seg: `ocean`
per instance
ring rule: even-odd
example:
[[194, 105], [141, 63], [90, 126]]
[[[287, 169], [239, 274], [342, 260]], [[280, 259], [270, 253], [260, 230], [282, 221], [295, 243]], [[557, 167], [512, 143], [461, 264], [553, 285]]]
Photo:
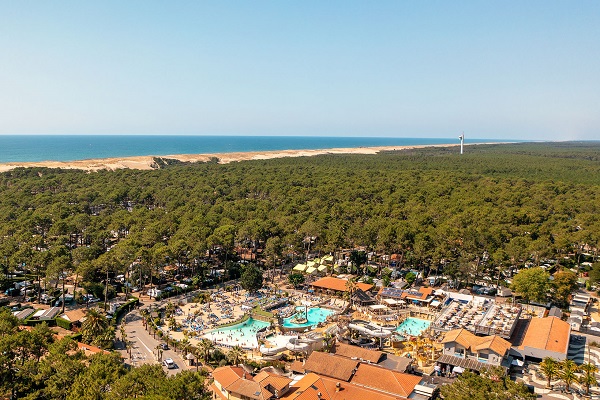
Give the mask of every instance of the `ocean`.
[[[267, 151], [342, 148], [447, 144], [459, 144], [458, 138], [403, 138], [381, 137], [325, 137], [275, 136], [224, 136], [118, 135], [0, 135], [0, 163], [14, 162], [68, 161], [102, 158], [125, 157], [133, 156], [218, 153]], [[501, 142], [504, 140], [484, 139], [467, 139], [464, 143]]]

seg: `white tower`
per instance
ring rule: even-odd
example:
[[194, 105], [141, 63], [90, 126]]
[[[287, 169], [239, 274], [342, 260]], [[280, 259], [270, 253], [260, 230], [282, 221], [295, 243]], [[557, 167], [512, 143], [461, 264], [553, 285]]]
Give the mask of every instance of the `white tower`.
[[464, 136], [464, 132], [461, 132], [463, 133], [459, 136], [460, 142], [460, 153], [462, 156], [463, 152]]

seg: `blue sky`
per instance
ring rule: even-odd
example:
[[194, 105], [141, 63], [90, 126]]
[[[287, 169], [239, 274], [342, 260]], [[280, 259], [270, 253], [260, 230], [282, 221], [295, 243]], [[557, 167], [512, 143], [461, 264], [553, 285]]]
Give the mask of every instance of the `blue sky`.
[[538, 139], [600, 139], [600, 2], [596, 1], [347, 1], [83, 1], [0, 1], [0, 53], [0, 134], [168, 134], [453, 137], [460, 131], [477, 138]]

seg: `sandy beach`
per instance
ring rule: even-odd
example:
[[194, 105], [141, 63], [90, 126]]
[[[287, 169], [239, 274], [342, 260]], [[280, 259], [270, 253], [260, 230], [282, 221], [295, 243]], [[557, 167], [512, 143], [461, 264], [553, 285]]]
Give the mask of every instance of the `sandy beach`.
[[305, 157], [328, 154], [376, 154], [383, 151], [394, 151], [430, 147], [451, 147], [460, 146], [456, 144], [442, 144], [440, 145], [395, 146], [349, 148], [339, 148], [312, 150], [288, 150], [274, 151], [196, 154], [187, 154], [156, 156], [142, 156], [96, 159], [91, 159], [65, 162], [57, 161], [23, 162], [0, 163], [0, 172], [5, 172], [20, 167], [40, 167], [70, 169], [76, 169], [88, 171], [127, 169], [150, 170], [156, 168], [154, 158], [173, 159], [185, 162], [206, 162], [217, 157], [221, 164], [250, 160], [259, 160], [288, 157]]

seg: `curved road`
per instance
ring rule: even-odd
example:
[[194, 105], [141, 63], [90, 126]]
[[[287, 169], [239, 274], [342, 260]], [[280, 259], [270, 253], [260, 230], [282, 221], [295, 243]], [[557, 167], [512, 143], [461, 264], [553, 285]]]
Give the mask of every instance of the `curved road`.
[[[118, 339], [116, 343], [117, 349], [122, 355], [126, 363], [134, 366], [138, 366], [142, 364], [159, 364], [157, 347], [160, 343], [164, 343], [158, 338], [153, 338], [152, 334], [147, 331], [143, 325], [141, 315], [137, 309], [124, 316], [126, 339], [133, 342], [131, 350], [131, 358]], [[171, 349], [162, 351], [162, 360], [169, 358], [173, 359], [177, 367], [173, 369], [168, 369], [163, 366], [163, 369], [170, 375], [175, 374], [182, 370], [191, 368], [195, 369], [195, 367], [189, 367], [188, 362], [184, 360], [183, 355]], [[120, 332], [118, 329], [118, 334], [120, 337]]]

